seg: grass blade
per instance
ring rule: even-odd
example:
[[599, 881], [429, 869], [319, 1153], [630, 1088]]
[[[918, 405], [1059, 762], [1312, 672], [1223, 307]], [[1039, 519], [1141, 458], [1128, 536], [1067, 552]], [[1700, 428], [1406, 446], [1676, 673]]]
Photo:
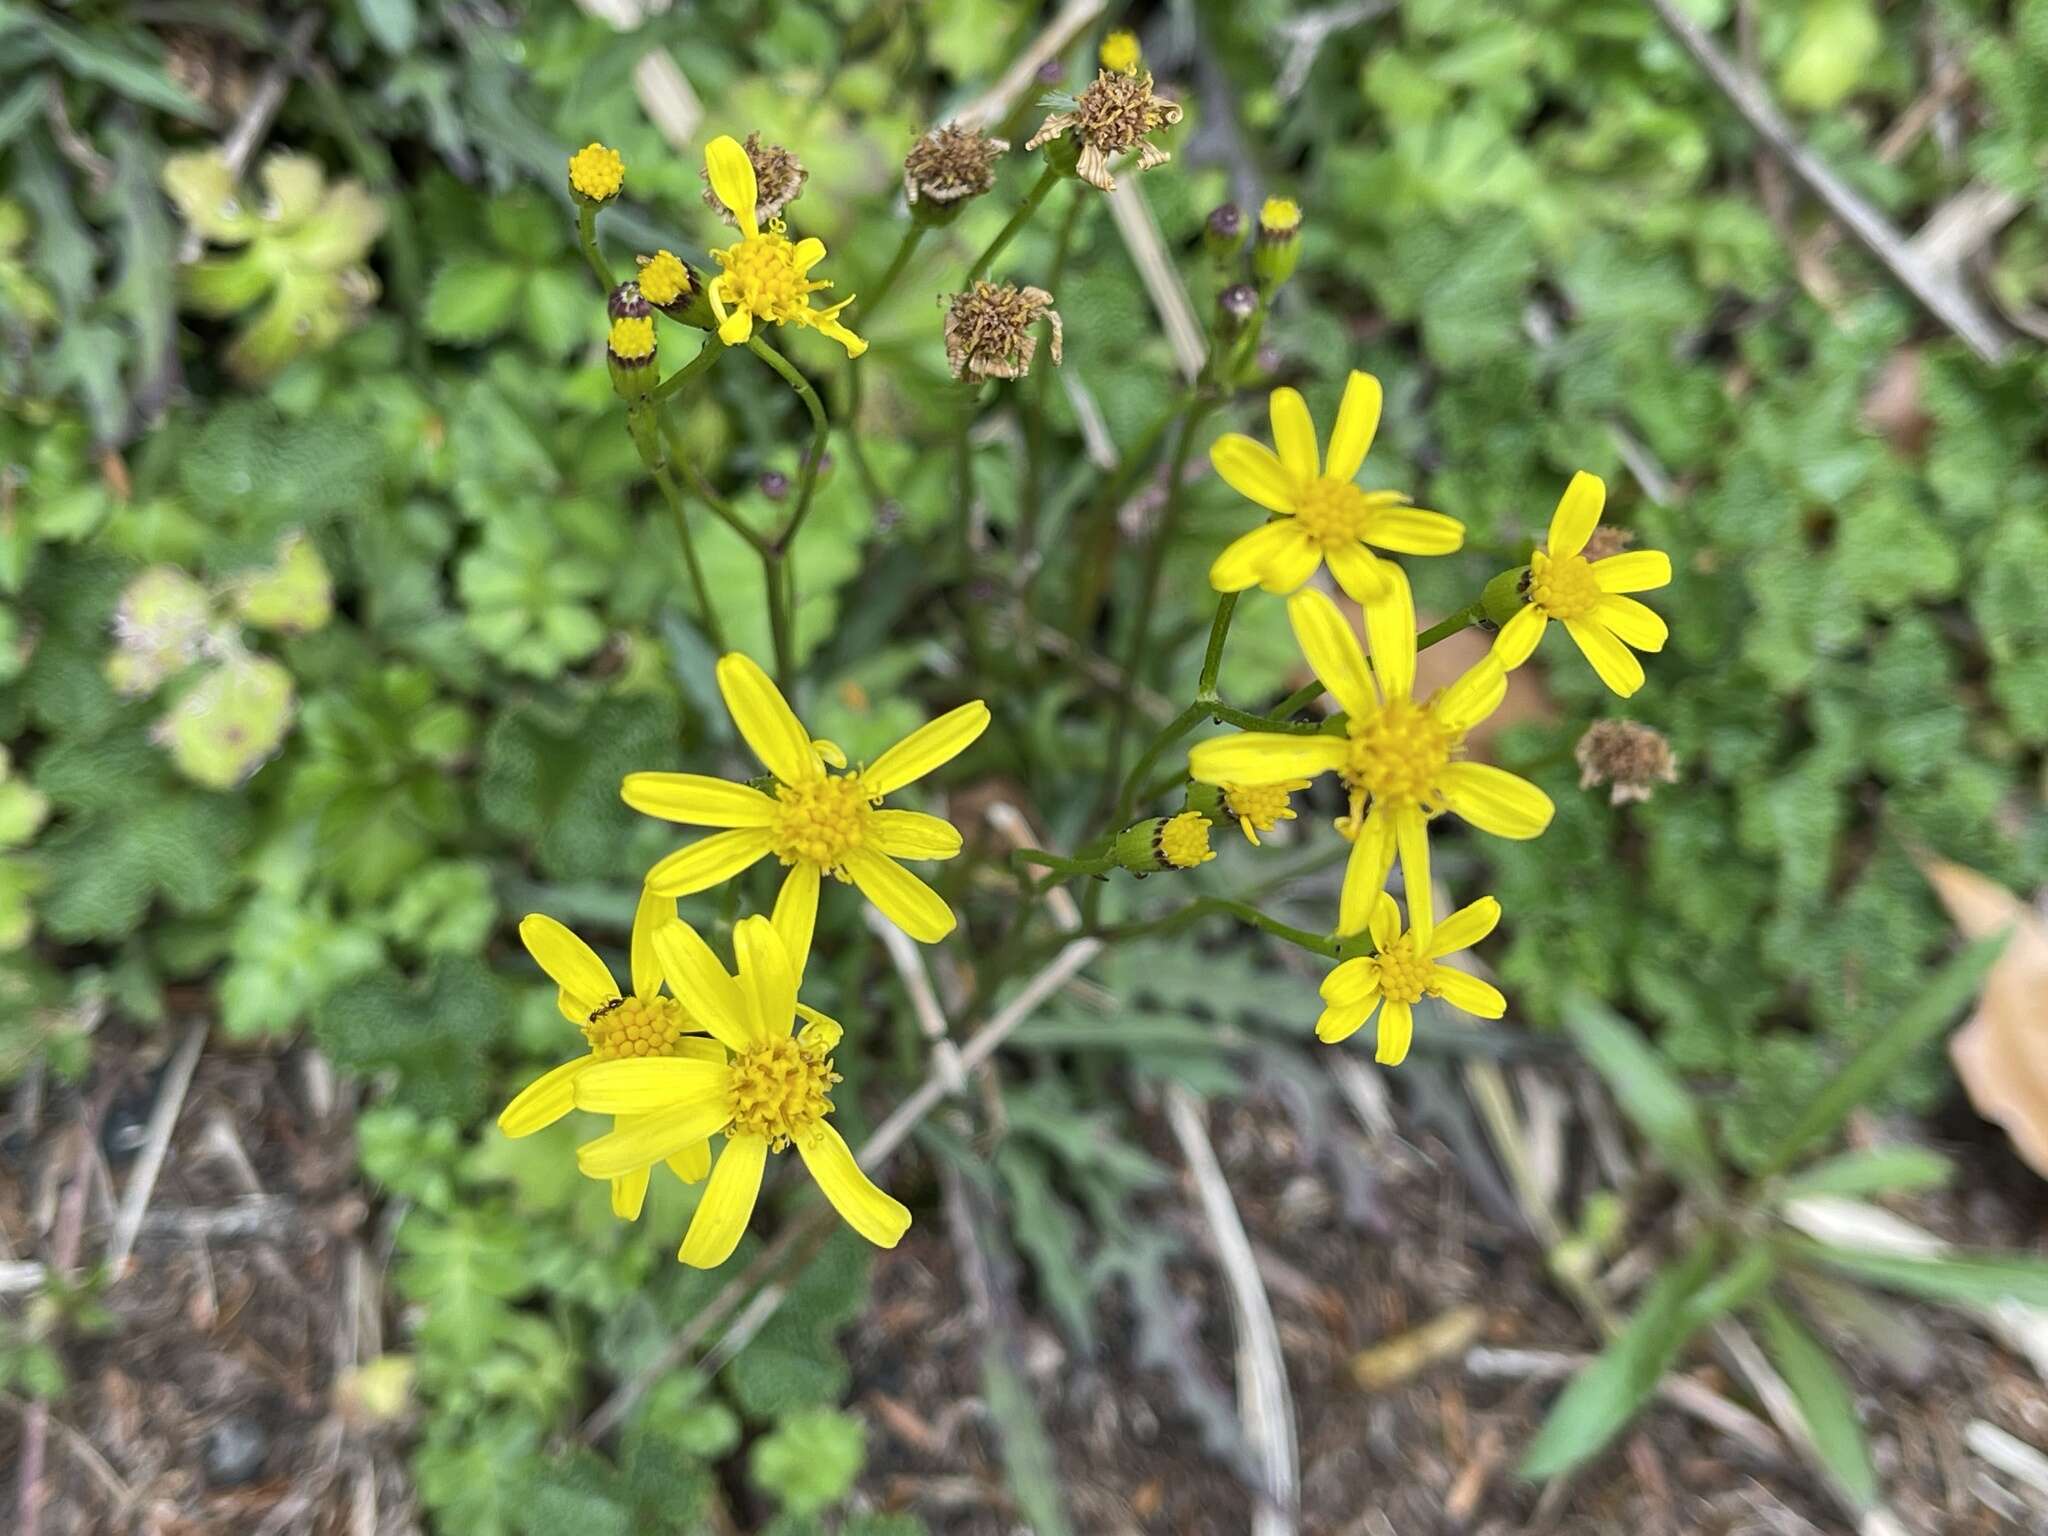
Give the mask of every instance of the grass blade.
[[1719, 1186], [1719, 1169], [1698, 1105], [1681, 1081], [1633, 1026], [1599, 1002], [1581, 995], [1568, 1002], [1562, 1014], [1565, 1025], [1583, 1054], [1605, 1080], [1622, 1109], [1678, 1176], [1698, 1188], [1712, 1191]]
[[1758, 1308], [1768, 1354], [1796, 1400], [1817, 1457], [1846, 1496], [1861, 1511], [1877, 1504], [1880, 1491], [1867, 1440], [1857, 1415], [1852, 1392], [1840, 1370], [1821, 1343], [1776, 1298], [1766, 1297]]

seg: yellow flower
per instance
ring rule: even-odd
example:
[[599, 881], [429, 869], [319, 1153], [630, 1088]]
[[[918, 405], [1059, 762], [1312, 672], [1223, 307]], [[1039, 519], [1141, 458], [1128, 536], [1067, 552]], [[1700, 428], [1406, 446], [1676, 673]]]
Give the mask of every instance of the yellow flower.
[[689, 267], [669, 250], [662, 249], [640, 263], [637, 280], [640, 292], [652, 304], [658, 307], [669, 305], [690, 294], [693, 280]]
[[1214, 859], [1216, 855], [1209, 843], [1209, 820], [1198, 812], [1185, 811], [1163, 821], [1158, 830], [1158, 852], [1165, 862], [1175, 868], [1191, 868]]
[[1291, 794], [1309, 787], [1311, 780], [1297, 777], [1272, 784], [1250, 785], [1227, 783], [1222, 786], [1224, 809], [1238, 821], [1245, 837], [1253, 846], [1260, 846], [1259, 832], [1271, 832], [1278, 822], [1296, 819], [1297, 814], [1288, 802]]
[[1445, 956], [1478, 942], [1491, 932], [1501, 916], [1497, 900], [1486, 896], [1452, 914], [1440, 925], [1403, 932], [1394, 900], [1383, 892], [1376, 899], [1368, 927], [1376, 953], [1343, 961], [1324, 980], [1319, 991], [1326, 1004], [1315, 1027], [1318, 1039], [1333, 1044], [1348, 1038], [1379, 1012], [1376, 1061], [1387, 1066], [1398, 1066], [1408, 1053], [1413, 1027], [1413, 1005], [1426, 996], [1440, 997], [1461, 1010], [1488, 1020], [1504, 1016], [1506, 1001], [1497, 989], [1477, 977], [1437, 962]]
[[1297, 233], [1302, 221], [1302, 210], [1294, 199], [1277, 196], [1267, 197], [1262, 205], [1258, 221], [1261, 234], [1269, 239], [1283, 239]]
[[653, 355], [656, 348], [655, 326], [651, 316], [624, 316], [612, 322], [608, 335], [608, 348], [612, 355], [628, 362], [642, 360]]
[[919, 728], [860, 770], [845, 773], [846, 757], [833, 743], [813, 740], [767, 674], [747, 656], [731, 652], [716, 665], [717, 684], [740, 733], [775, 780], [771, 792], [705, 775], [645, 772], [626, 775], [621, 795], [635, 810], [687, 825], [726, 828], [659, 861], [647, 876], [647, 887], [670, 899], [715, 886], [772, 853], [789, 869], [776, 906], [797, 915], [806, 952], [823, 874], [852, 883], [905, 932], [923, 942], [937, 942], [955, 927], [954, 915], [935, 891], [896, 861], [900, 858], [950, 859], [963, 847], [960, 832], [939, 817], [913, 811], [880, 809], [884, 797], [943, 765], [975, 741], [989, 724], [989, 710], [981, 700], [963, 705]]
[[850, 297], [822, 310], [810, 307], [809, 294], [832, 287], [829, 282], [809, 278], [808, 273], [827, 254], [822, 241], [812, 237], [792, 244], [778, 219], [763, 230], [758, 221], [759, 192], [756, 171], [744, 148], [730, 136], [719, 136], [706, 147], [706, 166], [712, 192], [734, 217], [742, 238], [731, 247], [711, 252], [721, 271], [707, 283], [707, 294], [717, 319], [720, 339], [728, 345], [742, 345], [750, 338], [756, 321], [811, 328], [841, 343], [850, 358], [864, 353], [867, 343], [840, 324], [837, 317], [852, 301]]
[[[529, 953], [558, 987], [558, 1007], [582, 1032], [589, 1050], [545, 1074], [522, 1090], [500, 1114], [498, 1125], [507, 1137], [524, 1138], [557, 1121], [573, 1107], [573, 1084], [597, 1063], [629, 1058], [723, 1061], [724, 1049], [706, 1036], [677, 997], [661, 995], [663, 979], [654, 946], [658, 932], [677, 921], [673, 901], [644, 892], [634, 918], [630, 947], [633, 988], [623, 995], [604, 961], [561, 922], [537, 913], [524, 918], [518, 931]], [[637, 1220], [645, 1199], [651, 1167], [642, 1167], [611, 1178], [613, 1212], [627, 1220]], [[664, 1154], [670, 1168], [685, 1182], [703, 1181], [710, 1168], [709, 1148], [702, 1138]], [[619, 1119], [614, 1129], [626, 1129], [631, 1120]]]
[[623, 185], [624, 167], [622, 158], [617, 151], [594, 141], [568, 159], [568, 176], [573, 191], [594, 202], [605, 202], [617, 196]]
[[910, 1225], [910, 1213], [863, 1174], [844, 1140], [828, 1120], [835, 1074], [830, 1054], [843, 1034], [839, 1024], [797, 1000], [809, 945], [809, 925], [794, 925], [785, 914], [772, 921], [757, 915], [742, 919], [733, 934], [738, 976], [729, 975], [703, 939], [685, 923], [662, 927], [654, 948], [672, 989], [689, 993], [705, 1025], [731, 1055], [717, 1061], [653, 1057], [600, 1064], [578, 1075], [573, 1088], [577, 1106], [622, 1117], [617, 1129], [578, 1148], [579, 1165], [592, 1177], [626, 1177], [722, 1131], [726, 1139], [677, 1257], [693, 1267], [714, 1268], [731, 1255], [756, 1205], [768, 1153], [794, 1146], [829, 1201], [861, 1236], [882, 1247], [893, 1247]]
[[1448, 808], [1485, 832], [1520, 840], [1538, 836], [1550, 822], [1555, 806], [1539, 788], [1497, 766], [1458, 760], [1466, 732], [1497, 709], [1505, 694], [1505, 670], [1489, 656], [1424, 703], [1412, 698], [1416, 667], [1414, 616], [1407, 584], [1401, 581], [1365, 612], [1373, 668], [1334, 600], [1312, 588], [1288, 601], [1290, 623], [1312, 669], [1346, 712], [1344, 736], [1245, 732], [1197, 743], [1189, 752], [1190, 777], [1208, 784], [1270, 785], [1327, 771], [1338, 772], [1350, 795], [1349, 836], [1354, 840], [1342, 887], [1337, 933], [1347, 935], [1364, 930], [1397, 851], [1414, 926], [1425, 931], [1432, 925], [1426, 820]]
[[1236, 491], [1278, 516], [1228, 545], [1211, 566], [1210, 583], [1218, 592], [1239, 592], [1256, 585], [1276, 594], [1293, 593], [1325, 562], [1342, 589], [1361, 605], [1376, 600], [1395, 583], [1406, 584], [1398, 568], [1378, 558], [1368, 546], [1415, 555], [1449, 554], [1462, 547], [1463, 525], [1445, 514], [1415, 508], [1401, 492], [1363, 490], [1354, 483], [1379, 424], [1383, 391], [1372, 374], [1351, 372], [1325, 460], [1320, 460], [1316, 430], [1302, 396], [1291, 387], [1273, 390], [1269, 403], [1276, 453], [1244, 434], [1226, 433], [1213, 444], [1209, 456], [1219, 476]]
[[1491, 654], [1510, 670], [1527, 661], [1552, 619], [1559, 620], [1604, 683], [1616, 694], [1628, 698], [1646, 680], [1642, 665], [1630, 649], [1657, 653], [1668, 639], [1667, 623], [1648, 606], [1624, 594], [1664, 587], [1673, 579], [1669, 556], [1660, 551], [1629, 551], [1590, 561], [1583, 553], [1599, 522], [1606, 494], [1603, 480], [1582, 470], [1572, 478], [1554, 512], [1544, 548], [1534, 551], [1524, 590], [1526, 602], [1501, 628]]
[[1099, 60], [1102, 67], [1124, 75], [1135, 75], [1142, 61], [1141, 47], [1135, 32], [1125, 29], [1119, 29], [1107, 33], [1099, 49]]

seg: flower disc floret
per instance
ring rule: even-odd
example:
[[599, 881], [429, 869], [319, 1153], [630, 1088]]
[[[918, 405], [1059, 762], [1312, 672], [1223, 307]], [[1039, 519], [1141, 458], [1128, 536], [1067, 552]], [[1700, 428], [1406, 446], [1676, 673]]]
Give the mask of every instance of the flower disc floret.
[[847, 856], [864, 845], [864, 827], [872, 806], [856, 775], [829, 775], [817, 781], [778, 785], [775, 792], [778, 805], [773, 827], [773, 852], [785, 867], [807, 860], [843, 880]]
[[568, 158], [568, 174], [571, 187], [576, 193], [595, 202], [604, 202], [616, 197], [622, 188], [624, 173], [623, 159], [617, 151], [600, 143], [592, 142]]
[[821, 1041], [786, 1035], [735, 1057], [731, 1062], [728, 1096], [732, 1117], [726, 1136], [756, 1136], [768, 1141], [770, 1150], [777, 1152], [806, 1139], [834, 1108], [829, 1093], [841, 1079]]

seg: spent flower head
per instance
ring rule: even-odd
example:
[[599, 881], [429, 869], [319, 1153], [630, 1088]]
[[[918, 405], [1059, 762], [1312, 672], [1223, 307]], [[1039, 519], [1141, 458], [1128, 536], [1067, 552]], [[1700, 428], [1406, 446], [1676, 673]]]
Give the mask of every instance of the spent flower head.
[[1679, 764], [1666, 736], [1652, 727], [1630, 720], [1604, 720], [1593, 723], [1575, 746], [1574, 757], [1581, 771], [1580, 786], [1583, 790], [1608, 785], [1610, 804], [1619, 805], [1650, 800], [1657, 785], [1677, 782]]
[[944, 324], [945, 351], [953, 378], [988, 379], [1013, 379], [1027, 376], [1037, 348], [1037, 325], [1042, 318], [1050, 323], [1049, 350], [1054, 365], [1062, 361], [1063, 327], [1052, 295], [1041, 288], [977, 281], [972, 289], [951, 297]]
[[1150, 134], [1179, 122], [1184, 112], [1178, 104], [1155, 95], [1150, 72], [1124, 74], [1105, 69], [1074, 99], [1049, 98], [1064, 108], [1049, 115], [1025, 146], [1030, 151], [1074, 133], [1080, 142], [1074, 172], [1103, 192], [1115, 189], [1110, 167], [1111, 161], [1135, 149], [1140, 172], [1168, 162], [1171, 154], [1151, 141]]
[[916, 141], [906, 156], [903, 168], [904, 195], [913, 209], [928, 208], [951, 212], [966, 202], [990, 192], [995, 182], [995, 161], [1010, 148], [1009, 142], [954, 123], [930, 130]]

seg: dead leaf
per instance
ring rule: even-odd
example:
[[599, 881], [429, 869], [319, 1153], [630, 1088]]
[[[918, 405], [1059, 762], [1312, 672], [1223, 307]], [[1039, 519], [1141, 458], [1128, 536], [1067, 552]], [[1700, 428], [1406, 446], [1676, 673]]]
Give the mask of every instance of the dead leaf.
[[1367, 1391], [1378, 1392], [1395, 1386], [1442, 1360], [1463, 1352], [1481, 1333], [1487, 1320], [1484, 1310], [1471, 1304], [1453, 1308], [1424, 1323], [1355, 1354], [1349, 1365], [1354, 1380]]
[[2010, 938], [1988, 975], [1973, 1015], [1949, 1040], [1949, 1053], [1973, 1105], [1982, 1116], [2004, 1127], [2018, 1154], [2038, 1173], [2048, 1176], [2048, 924], [2032, 906], [1981, 873], [1950, 862], [1923, 856], [1919, 865], [1963, 935], [1973, 940], [2010, 932]]

